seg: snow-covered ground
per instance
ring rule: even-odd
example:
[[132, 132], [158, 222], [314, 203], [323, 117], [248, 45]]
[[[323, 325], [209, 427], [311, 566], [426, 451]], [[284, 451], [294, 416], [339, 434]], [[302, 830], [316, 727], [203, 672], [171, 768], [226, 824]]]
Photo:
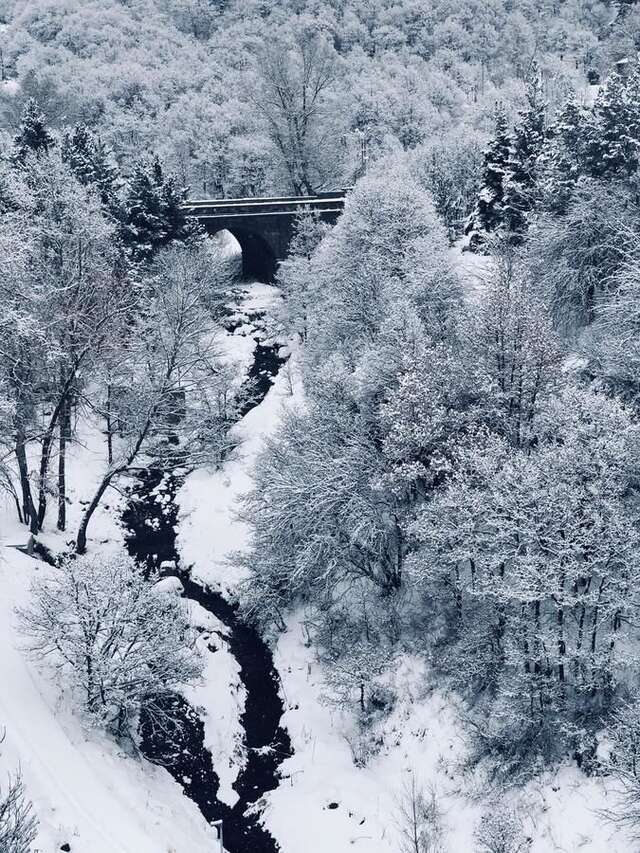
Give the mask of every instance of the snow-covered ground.
[[[31, 578], [37, 573], [51, 570], [7, 545], [4, 539], [0, 553], [0, 728], [6, 729], [6, 737], [0, 748], [0, 788], [4, 785], [8, 773], [21, 769], [27, 791], [40, 823], [35, 849], [42, 853], [55, 853], [66, 843], [74, 853], [205, 853], [215, 849], [212, 833], [195, 805], [183, 796], [181, 789], [163, 769], [123, 753], [114, 742], [95, 729], [86, 726], [53, 682], [20, 651], [20, 641], [15, 629], [14, 607], [26, 603]], [[12, 523], [4, 519], [3, 531]]]
[[[184, 566], [193, 566], [193, 575], [198, 581], [231, 594], [246, 575], [229, 557], [247, 546], [248, 526], [238, 516], [239, 498], [251, 488], [251, 472], [265, 437], [272, 434], [278, 423], [283, 406], [291, 405], [299, 398], [300, 386], [295, 348], [289, 345], [290, 359], [278, 375], [266, 398], [233, 427], [230, 434], [237, 446], [219, 470], [198, 470], [189, 476], [177, 496], [180, 512], [178, 535], [178, 547]], [[246, 362], [246, 354], [249, 347], [252, 354], [255, 345], [255, 327], [244, 322], [228, 339], [226, 345], [229, 359], [240, 365]], [[275, 288], [264, 285], [252, 285], [240, 308], [240, 316], [269, 310], [279, 298]]]
[[[282, 784], [266, 796], [265, 822], [285, 853], [341, 853], [358, 849], [370, 853], [398, 853], [400, 801], [411, 777], [435, 791], [443, 814], [444, 848], [449, 853], [473, 853], [473, 832], [483, 810], [499, 808], [489, 799], [473, 796], [474, 785], [454, 768], [466, 751], [456, 698], [431, 688], [423, 662], [405, 655], [393, 672], [398, 703], [380, 729], [380, 749], [364, 768], [354, 765], [350, 743], [358, 735], [354, 715], [328, 706], [322, 699], [324, 670], [305, 641], [302, 611], [290, 616], [288, 630], [277, 639], [274, 660], [281, 677], [285, 713], [283, 721], [291, 736], [295, 754], [281, 765]], [[41, 825], [36, 847], [42, 853], [52, 853], [66, 842], [74, 853], [209, 853], [217, 848], [203, 818], [165, 771], [127, 755], [96, 729], [88, 729], [59, 691], [19, 650], [13, 608], [25, 600], [32, 575], [50, 570], [8, 546], [25, 542], [25, 531], [15, 523], [10, 504], [0, 508], [0, 651], [0, 724], [8, 733], [0, 752], [0, 785], [8, 772], [20, 766]], [[180, 513], [178, 543], [184, 565], [193, 564], [196, 578], [232, 594], [244, 576], [228, 558], [247, 545], [248, 528], [237, 516], [237, 499], [251, 487], [253, 464], [265, 439], [276, 429], [284, 409], [302, 400], [296, 348], [264, 400], [233, 428], [237, 446], [220, 470], [192, 473], [179, 493]], [[611, 804], [605, 784], [567, 765], [529, 785], [517, 798], [533, 853], [631, 853], [636, 847], [600, 819], [597, 811]], [[205, 735], [220, 778], [219, 798], [230, 804], [237, 800], [232, 785], [245, 759], [240, 722], [245, 698], [237, 663], [227, 648], [224, 625], [194, 604], [191, 608], [193, 622], [204, 630], [199, 640], [207, 659], [204, 681], [190, 690], [187, 698], [205, 711]], [[104, 465], [103, 439], [94, 423], [71, 452], [72, 482], [80, 482], [69, 508], [71, 530]], [[255, 286], [239, 308], [241, 326], [220, 343], [240, 377], [245, 376], [256, 340], [246, 314], [274, 305], [275, 289]], [[122, 534], [117, 521], [119, 496], [112, 492], [93, 528], [92, 549], [122, 547]], [[65, 535], [48, 532], [46, 542], [62, 548]]]
[[[409, 655], [401, 659], [392, 676], [399, 702], [380, 730], [381, 750], [364, 768], [355, 767], [349, 743], [358, 736], [354, 716], [323, 704], [323, 671], [311, 648], [305, 645], [302, 612], [290, 617], [288, 630], [278, 641], [275, 657], [287, 708], [284, 718], [295, 753], [282, 765], [283, 783], [267, 797], [266, 824], [278, 840], [283, 852], [338, 853], [361, 849], [367, 853], [398, 853], [401, 805], [412, 774], [418, 786], [435, 791], [443, 817], [443, 850], [449, 853], [470, 853], [476, 849], [472, 835], [483, 811], [502, 807], [491, 798], [472, 795], [478, 784], [455, 769], [465, 755], [465, 740], [458, 713], [459, 701], [441, 691], [428, 689], [429, 677], [421, 661]], [[565, 766], [536, 780], [523, 791], [505, 797], [521, 814], [526, 835], [532, 839], [530, 853], [630, 853], [637, 848], [598, 815], [597, 811], [613, 804], [603, 781], [587, 777], [574, 767]]]
[[[453, 697], [428, 687], [430, 679], [421, 662], [407, 655], [394, 671], [396, 694], [402, 697], [380, 731], [383, 743], [379, 753], [363, 769], [354, 764], [350, 743], [358, 734], [354, 715], [329, 707], [323, 700], [323, 669], [305, 640], [302, 612], [291, 616], [287, 630], [277, 641], [274, 659], [281, 678], [285, 712], [283, 722], [291, 736], [294, 754], [281, 765], [282, 781], [278, 789], [266, 795], [265, 823], [285, 853], [346, 853], [358, 848], [369, 853], [397, 853], [399, 846], [399, 812], [404, 792], [412, 773], [419, 785], [435, 789], [443, 813], [444, 849], [450, 853], [471, 853], [475, 848], [473, 833], [484, 810], [497, 808], [493, 799], [474, 795], [474, 780], [466, 780], [454, 767], [465, 755], [465, 739], [458, 715], [459, 702]], [[237, 516], [237, 499], [251, 487], [253, 465], [265, 438], [274, 432], [283, 409], [303, 399], [297, 365], [298, 354], [295, 350], [264, 400], [233, 429], [238, 445], [220, 471], [199, 471], [190, 476], [178, 497], [180, 505], [179, 546], [184, 564], [192, 564], [197, 578], [232, 595], [245, 576], [229, 558], [247, 545], [248, 528]], [[631, 853], [633, 845], [602, 820], [597, 811], [612, 804], [603, 780], [589, 779], [571, 765], [545, 775], [510, 797], [523, 817], [525, 830], [532, 840], [531, 853]], [[471, 299], [480, 291], [489, 272], [485, 258], [456, 250], [455, 264], [463, 276], [467, 294]], [[229, 747], [219, 743], [213, 747], [221, 764], [230, 753]], [[211, 719], [221, 712], [213, 708]]]
[[230, 653], [226, 639], [228, 631], [222, 622], [195, 602], [190, 602], [191, 623], [204, 631], [196, 642], [205, 657], [205, 669], [202, 682], [186, 689], [183, 693], [193, 706], [202, 710], [205, 729], [205, 744], [214, 758], [215, 768], [220, 784], [216, 799], [232, 806], [238, 801], [238, 795], [232, 786], [246, 761], [246, 751], [243, 741], [243, 730], [240, 719], [244, 709], [246, 692], [240, 677], [240, 668], [234, 656]]
[[493, 261], [489, 256], [462, 250], [466, 240], [460, 240], [449, 249], [450, 263], [460, 279], [464, 295], [468, 302], [473, 305], [478, 303], [491, 275]]

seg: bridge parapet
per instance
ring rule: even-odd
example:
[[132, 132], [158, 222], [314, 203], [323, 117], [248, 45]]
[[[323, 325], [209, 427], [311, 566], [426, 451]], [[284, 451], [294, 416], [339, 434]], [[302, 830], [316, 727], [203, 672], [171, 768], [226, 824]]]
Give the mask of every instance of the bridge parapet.
[[295, 216], [300, 209], [315, 210], [321, 215], [342, 213], [346, 191], [341, 190], [336, 192], [320, 194], [316, 196], [305, 196], [231, 199], [198, 199], [185, 201], [184, 207], [189, 213], [197, 218], [208, 216], [221, 216], [282, 215]]
[[243, 256], [243, 271], [245, 276], [269, 282], [274, 279], [278, 263], [286, 258], [294, 229], [294, 220], [300, 210], [316, 211], [323, 221], [335, 223], [344, 208], [346, 189], [310, 196], [228, 199], [198, 199], [186, 201], [183, 206], [188, 215], [195, 217], [211, 235], [223, 230], [228, 230], [234, 235], [240, 244]]

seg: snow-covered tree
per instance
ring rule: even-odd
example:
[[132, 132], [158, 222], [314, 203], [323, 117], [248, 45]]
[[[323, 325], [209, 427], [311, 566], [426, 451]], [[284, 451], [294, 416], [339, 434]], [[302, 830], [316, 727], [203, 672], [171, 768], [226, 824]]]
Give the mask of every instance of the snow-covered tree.
[[72, 130], [64, 134], [61, 143], [61, 158], [71, 169], [76, 177], [81, 183], [95, 187], [99, 193], [102, 204], [109, 213], [116, 216], [122, 216], [119, 192], [122, 182], [112, 153], [102, 140], [89, 130], [86, 125], [76, 125]]
[[166, 466], [181, 464], [185, 468], [214, 459], [218, 461], [227, 441], [226, 433], [236, 413], [230, 389], [231, 377], [219, 360], [211, 339], [212, 321], [209, 308], [215, 284], [212, 280], [212, 259], [205, 244], [176, 245], [159, 252], [140, 289], [135, 313], [103, 354], [104, 380], [100, 385], [102, 395], [92, 403], [106, 418], [111, 443], [111, 461], [83, 514], [76, 537], [76, 551], [81, 554], [86, 550], [88, 525], [104, 494], [116, 479], [131, 469], [143, 453], [149, 452], [160, 458]]
[[166, 175], [158, 156], [152, 162], [142, 161], [136, 167], [130, 179], [124, 203], [124, 220], [121, 230], [121, 239], [128, 248], [135, 261], [150, 260], [160, 247], [166, 246], [174, 240], [183, 240], [193, 232], [194, 228], [182, 208], [186, 195], [186, 190], [179, 187], [176, 177], [170, 174]]
[[292, 332], [297, 332], [304, 340], [307, 330], [307, 314], [310, 297], [308, 290], [313, 287], [313, 276], [311, 270], [311, 259], [315, 250], [331, 226], [321, 221], [319, 217], [306, 211], [297, 215], [294, 225], [294, 233], [290, 244], [288, 257], [278, 266], [277, 282], [284, 296], [282, 312], [285, 323]]
[[558, 112], [548, 131], [547, 142], [540, 156], [540, 188], [543, 207], [557, 214], [565, 213], [581, 173], [581, 161], [583, 148], [585, 141], [585, 129], [588, 112], [570, 99]]
[[572, 198], [562, 215], [543, 214], [538, 218], [535, 229], [529, 233], [527, 262], [532, 280], [536, 282], [536, 288], [552, 312], [558, 327], [568, 330], [590, 324], [599, 305], [608, 292], [615, 290], [618, 273], [632, 256], [640, 231], [640, 219], [635, 190], [618, 181], [603, 181], [583, 177], [572, 192]]
[[269, 135], [281, 159], [289, 185], [296, 195], [313, 194], [337, 179], [339, 171], [336, 161], [339, 150], [335, 144], [338, 111], [331, 108], [335, 101], [340, 73], [340, 59], [328, 36], [314, 22], [302, 16], [276, 32], [274, 39], [266, 43], [259, 53], [254, 71], [246, 81], [245, 90], [250, 103], [262, 114]]
[[522, 827], [522, 821], [514, 810], [504, 803], [493, 805], [482, 817], [475, 833], [475, 840], [479, 847], [479, 853], [524, 853], [528, 848], [528, 843], [525, 839]]
[[473, 317], [466, 324], [469, 360], [485, 376], [482, 385], [486, 390], [483, 419], [492, 429], [505, 435], [515, 447], [526, 446], [532, 439], [531, 431], [538, 408], [557, 382], [562, 345], [553, 327], [552, 317], [530, 278], [527, 267], [512, 250], [510, 237], [494, 248], [494, 267]]
[[0, 786], [0, 849], [5, 853], [31, 853], [33, 843], [37, 833], [38, 822], [33, 812], [32, 804], [27, 798], [21, 775], [9, 778], [7, 787], [3, 790]]
[[353, 364], [364, 348], [374, 342], [386, 323], [391, 307], [408, 300], [418, 311], [420, 299], [434, 308], [454, 304], [459, 297], [459, 286], [448, 259], [446, 233], [435, 212], [430, 195], [403, 164], [392, 160], [361, 180], [347, 198], [344, 214], [319, 247], [311, 262], [311, 295], [308, 328], [308, 351], [311, 359], [322, 361], [330, 353], [338, 351]]
[[[42, 449], [39, 475], [38, 526], [42, 527], [45, 521], [48, 471], [55, 428], [61, 435], [61, 462], [64, 463], [64, 442], [68, 429], [68, 411], [72, 401], [82, 390], [81, 374], [86, 378], [112, 334], [116, 335], [135, 304], [136, 295], [128, 280], [115, 235], [115, 228], [105, 217], [97, 194], [83, 187], [59, 161], [41, 159], [28, 174], [34, 188], [34, 210], [37, 227], [33, 274], [44, 295], [48, 317], [43, 317], [53, 349], [49, 356], [51, 414], [42, 438]], [[66, 498], [63, 490], [59, 495], [62, 512]], [[65, 525], [64, 514], [58, 519], [63, 530]], [[60, 479], [65, 476], [61, 468]]]
[[482, 146], [483, 137], [476, 133], [470, 131], [463, 136], [454, 131], [433, 138], [416, 149], [416, 169], [419, 176], [433, 195], [434, 204], [437, 212], [442, 219], [452, 240], [460, 236], [476, 202], [482, 170]]
[[120, 553], [66, 559], [60, 566], [34, 582], [30, 604], [19, 612], [21, 628], [31, 653], [51, 667], [62, 685], [68, 684], [87, 713], [98, 723], [106, 726], [119, 737], [129, 735], [141, 708], [151, 717], [166, 713], [162, 699], [200, 676], [202, 664], [195, 647], [195, 638], [184, 606], [176, 596], [156, 588], [152, 580], [146, 580], [141, 569], [128, 557]]
[[491, 234], [508, 226], [505, 211], [505, 181], [508, 174], [512, 142], [505, 113], [501, 107], [496, 107], [494, 133], [485, 151], [483, 171], [475, 209], [470, 218], [465, 230], [469, 237], [469, 248], [473, 251], [481, 251]]
[[[418, 490], [400, 487], [390, 474], [391, 458], [385, 455], [384, 439], [394, 426], [384, 414], [384, 402], [394, 391], [409, 354], [423, 353], [423, 367], [429, 372], [430, 345], [447, 340], [460, 304], [459, 285], [448, 264], [446, 234], [437, 220], [428, 195], [408, 172], [394, 165], [396, 179], [388, 184], [381, 171], [364, 178], [350, 197], [343, 217], [319, 245], [301, 275], [308, 275], [306, 355], [304, 369], [308, 397], [303, 410], [290, 412], [259, 460], [254, 488], [246, 500], [246, 514], [253, 524], [254, 543], [246, 562], [253, 576], [247, 597], [258, 618], [280, 622], [279, 610], [300, 595], [324, 604], [328, 620], [342, 598], [361, 584], [378, 595], [395, 596], [402, 585], [403, 567], [409, 545], [402, 526]], [[361, 626], [354, 633], [364, 644], [365, 629]]]
[[609, 76], [600, 90], [591, 112], [590, 120], [586, 127], [586, 137], [583, 143], [583, 150], [586, 168], [593, 177], [603, 177], [611, 175], [629, 175], [637, 171], [640, 160], [639, 150], [640, 142], [640, 120], [638, 116], [637, 105], [640, 98], [640, 66], [637, 62], [631, 74], [622, 74], [616, 71]]
[[537, 205], [540, 193], [539, 184], [539, 162], [545, 141], [546, 107], [537, 64], [533, 65], [527, 85], [526, 95], [527, 105], [520, 113], [512, 134], [512, 140], [504, 186], [504, 215], [512, 242], [518, 242], [528, 226], [528, 215]]
[[605, 769], [617, 782], [613, 806], [608, 809], [606, 815], [616, 826], [626, 829], [630, 836], [636, 839], [640, 838], [640, 809], [638, 805], [640, 792], [640, 706], [636, 690], [631, 695], [622, 701], [613, 713], [610, 726], [607, 733], [606, 749], [608, 756], [604, 760]]
[[456, 669], [455, 680], [486, 692], [492, 715], [478, 721], [477, 732], [483, 749], [494, 750], [503, 757], [505, 769], [531, 751], [557, 756], [572, 740], [570, 721], [595, 727], [627, 666], [638, 667], [637, 656], [629, 657], [627, 642], [640, 603], [634, 593], [639, 582], [634, 555], [640, 543], [635, 532], [639, 509], [633, 493], [636, 468], [637, 427], [622, 407], [602, 395], [568, 390], [560, 400], [551, 400], [537, 418], [537, 448], [530, 452], [515, 451], [501, 440], [479, 438], [462, 454], [459, 467], [421, 513], [413, 531], [425, 545], [411, 560], [407, 571], [416, 571], [428, 595], [448, 597], [454, 648], [448, 665]]
[[16, 164], [24, 164], [29, 155], [45, 153], [56, 143], [48, 127], [46, 118], [35, 99], [31, 98], [25, 103], [18, 132], [14, 139], [12, 158]]

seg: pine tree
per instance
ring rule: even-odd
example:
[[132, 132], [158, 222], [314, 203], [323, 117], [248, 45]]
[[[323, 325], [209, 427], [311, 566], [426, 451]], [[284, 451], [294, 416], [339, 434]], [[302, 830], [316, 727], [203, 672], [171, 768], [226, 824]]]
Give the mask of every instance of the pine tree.
[[586, 166], [591, 176], [599, 178], [615, 175], [631, 175], [637, 171], [639, 163], [640, 133], [640, 117], [638, 113], [638, 106], [640, 95], [640, 71], [637, 65], [634, 70], [628, 77], [617, 70], [613, 72], [601, 89], [592, 111], [593, 118], [585, 146]]
[[86, 185], [91, 182], [92, 174], [91, 154], [92, 136], [86, 125], [76, 125], [73, 130], [64, 133], [61, 145], [61, 155], [64, 162], [68, 163], [79, 180]]
[[103, 206], [109, 213], [117, 218], [121, 217], [121, 206], [119, 196], [120, 183], [118, 169], [111, 151], [105, 144], [84, 125], [77, 125], [72, 131], [64, 134], [61, 149], [62, 159], [69, 165], [80, 182], [86, 185], [94, 185], [99, 192]]
[[615, 71], [603, 85], [592, 109], [581, 107], [571, 100], [566, 104], [547, 133], [547, 140], [540, 160], [541, 186], [544, 206], [556, 214], [564, 214], [582, 176], [601, 181], [616, 179], [627, 180], [637, 173], [640, 165], [640, 115], [637, 106], [640, 102], [640, 64], [628, 75]]
[[511, 143], [506, 116], [502, 108], [497, 106], [495, 117], [495, 128], [494, 135], [485, 152], [482, 182], [475, 209], [466, 228], [466, 233], [470, 235], [469, 248], [473, 251], [481, 251], [489, 235], [505, 226], [505, 210], [504, 201], [505, 179], [508, 172], [511, 149]]
[[129, 249], [134, 260], [150, 259], [158, 249], [174, 240], [183, 240], [192, 236], [198, 230], [186, 215], [182, 207], [187, 192], [178, 186], [175, 176], [170, 175], [166, 178], [159, 158], [155, 157], [152, 162], [141, 162], [136, 168], [131, 178], [125, 204], [125, 219], [121, 231], [122, 240]]
[[511, 237], [512, 242], [520, 242], [528, 224], [527, 216], [534, 208], [539, 198], [539, 163], [545, 140], [546, 124], [546, 104], [543, 94], [540, 76], [536, 65], [527, 84], [527, 107], [519, 113], [520, 119], [514, 129], [508, 165], [508, 172], [505, 184], [504, 213]]
[[547, 141], [540, 158], [539, 166], [542, 201], [544, 207], [557, 214], [565, 213], [583, 168], [583, 151], [585, 131], [590, 114], [572, 100], [567, 102], [558, 114], [554, 123], [547, 130]]
[[29, 98], [24, 107], [18, 132], [14, 139], [14, 148], [12, 154], [12, 161], [17, 164], [23, 164], [30, 153], [37, 153], [46, 152], [55, 144], [55, 140], [47, 126], [46, 117], [39, 107], [38, 102], [33, 98]]
[[175, 176], [171, 175], [162, 181], [161, 198], [164, 238], [167, 243], [188, 235], [188, 223], [182, 206], [186, 197], [186, 189], [179, 186]]

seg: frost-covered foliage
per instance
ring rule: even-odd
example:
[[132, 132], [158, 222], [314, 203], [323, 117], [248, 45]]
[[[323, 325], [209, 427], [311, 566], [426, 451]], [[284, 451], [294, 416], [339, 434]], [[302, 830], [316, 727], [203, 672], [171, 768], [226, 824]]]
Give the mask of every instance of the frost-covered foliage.
[[502, 442], [479, 442], [465, 454], [451, 482], [424, 508], [413, 529], [425, 546], [413, 557], [413, 565], [427, 593], [449, 590], [447, 667], [460, 687], [473, 682], [486, 691], [493, 713], [478, 723], [477, 736], [503, 755], [503, 770], [510, 755], [536, 744], [551, 755], [573, 738], [572, 727], [596, 722], [638, 661], [630, 649], [637, 642], [632, 624], [638, 609], [636, 568], [638, 509], [635, 493], [638, 429], [620, 406], [594, 394], [579, 392], [549, 403], [549, 409], [541, 413], [537, 448], [533, 454], [510, 449]]
[[[305, 373], [310, 394], [306, 407], [290, 415], [263, 456], [248, 504], [248, 515], [255, 521], [255, 549], [248, 561], [255, 576], [256, 604], [264, 594], [270, 602], [285, 601], [313, 590], [330, 601], [363, 578], [388, 594], [400, 587], [407, 544], [401, 528], [409, 503], [385, 483], [386, 466], [383, 442], [390, 425], [382, 420], [381, 407], [407, 357], [436, 345], [446, 334], [459, 302], [459, 288], [448, 265], [443, 228], [437, 220], [428, 196], [406, 171], [398, 170], [391, 184], [379, 173], [361, 182], [349, 200], [343, 218], [311, 256]], [[260, 610], [268, 619], [270, 609], [262, 603]]]
[[615, 711], [608, 734], [606, 769], [617, 781], [618, 789], [614, 794], [614, 803], [609, 809], [606, 815], [613, 823], [628, 830], [630, 835], [636, 839], [640, 839], [640, 810], [638, 806], [640, 793], [640, 707], [636, 691], [630, 698], [623, 701]]
[[[200, 234], [181, 209], [184, 192], [157, 160], [140, 164], [129, 181], [124, 181], [102, 140], [81, 125], [59, 137], [51, 132], [35, 102], [29, 101], [9, 155], [0, 164], [0, 204], [2, 208], [2, 363], [0, 367], [0, 439], [4, 463], [2, 485], [13, 496], [20, 519], [35, 537], [50, 521], [51, 497], [57, 498], [57, 529], [67, 528], [67, 446], [73, 442], [76, 419], [88, 409], [105, 421], [107, 469], [77, 531], [77, 550], [86, 548], [87, 526], [105, 490], [145, 452], [167, 442], [169, 432], [181, 443], [181, 464], [219, 456], [228, 426], [237, 413], [228, 375], [213, 351], [212, 339], [230, 285], [225, 264], [212, 241]], [[55, 484], [52, 468], [57, 460]]]
[[514, 4], [506, 0], [466, 3], [455, 0], [434, 0], [425, 5], [409, 0], [377, 0], [365, 3], [236, 0], [220, 4], [198, 0], [139, 0], [129, 3], [106, 0], [5, 0], [0, 11], [7, 26], [2, 38], [2, 104], [3, 126], [12, 136], [21, 106], [32, 95], [58, 124], [82, 122], [99, 131], [127, 168], [141, 155], [160, 154], [197, 195], [245, 196], [282, 190], [299, 192], [338, 185], [360, 174], [367, 156], [376, 158], [395, 149], [411, 149], [446, 130], [459, 127], [487, 129], [486, 113], [498, 99], [511, 110], [521, 100], [523, 84], [536, 58], [544, 72], [547, 95], [553, 102], [572, 89], [581, 90], [587, 72], [596, 78], [616, 60], [631, 54], [639, 25], [636, 9], [614, 15], [610, 2], [552, 3], [535, 0]]
[[[571, 754], [586, 771], [597, 769], [597, 733], [640, 674], [638, 575], [640, 508], [637, 459], [640, 434], [635, 409], [610, 393], [612, 386], [570, 369], [569, 341], [556, 321], [558, 300], [571, 300], [571, 286], [549, 281], [559, 268], [543, 267], [541, 247], [548, 249], [565, 225], [554, 212], [517, 247], [509, 236], [490, 242], [491, 272], [478, 299], [467, 309], [447, 260], [445, 231], [434, 221], [429, 196], [395, 160], [357, 185], [341, 221], [306, 260], [305, 399], [262, 453], [247, 506], [254, 532], [254, 549], [245, 559], [253, 574], [245, 601], [260, 620], [281, 622], [283, 608], [300, 599], [309, 603], [319, 653], [328, 666], [328, 693], [368, 726], [373, 720], [371, 701], [404, 643], [421, 648], [453, 686], [473, 701], [468, 718], [473, 760], [491, 756], [500, 779], [513, 781], [548, 762]], [[635, 256], [625, 230], [625, 261], [608, 265], [615, 252], [588, 254], [589, 240], [576, 236], [591, 262], [593, 280], [611, 282], [612, 295], [597, 303], [595, 324], [589, 335], [589, 352], [619, 370], [635, 374]], [[375, 751], [375, 739], [361, 733], [353, 751], [356, 762]], [[570, 243], [553, 249], [574, 270]], [[378, 710], [393, 706], [394, 696], [385, 696]]]
[[[640, 93], [640, 63], [631, 59], [623, 70], [616, 69], [608, 76], [591, 106], [581, 106], [573, 96], [553, 114], [547, 103], [538, 69], [535, 64], [527, 83], [525, 108], [519, 111], [512, 131], [503, 109], [498, 109], [493, 133], [485, 150], [483, 171], [475, 208], [467, 226], [470, 248], [475, 251], [487, 251], [492, 235], [505, 235], [513, 243], [521, 243], [530, 225], [542, 223], [545, 236], [554, 225], [563, 231], [552, 215], [560, 215], [565, 225], [568, 250], [574, 228], [578, 231], [574, 242], [579, 246], [587, 228], [596, 236], [603, 217], [603, 199], [622, 201], [627, 192], [633, 201], [636, 192], [640, 130], [635, 109]], [[557, 251], [552, 239], [547, 251], [556, 250], [554, 261], [560, 268], [558, 281], [572, 269], [570, 252]], [[588, 244], [590, 251], [587, 274], [598, 264], [597, 249], [610, 255], [614, 250], [601, 235], [598, 247]], [[584, 296], [592, 307], [596, 282], [586, 280]], [[597, 215], [591, 220], [584, 213], [594, 207]], [[620, 222], [617, 213], [612, 212], [611, 222]], [[580, 274], [580, 266], [576, 264], [574, 278]]]
[[[470, 699], [468, 720], [477, 759], [492, 755], [506, 776], [570, 754], [587, 770], [598, 770], [597, 735], [613, 718], [618, 768], [629, 774], [633, 727], [618, 707], [638, 681], [638, 470], [638, 173], [640, 72], [635, 62], [640, 26], [637, 3], [458, 0], [345, 2], [156, 0], [4, 0], [0, 5], [0, 149], [0, 478], [32, 540], [50, 525], [54, 499], [59, 530], [67, 527], [67, 447], [88, 411], [105, 431], [105, 465], [75, 534], [78, 553], [90, 547], [89, 524], [106, 491], [146, 459], [186, 469], [221, 459], [238, 409], [231, 378], [214, 351], [229, 286], [213, 246], [184, 214], [184, 197], [308, 193], [350, 185], [344, 212], [333, 229], [302, 215], [278, 280], [286, 300], [281, 319], [302, 345], [303, 396], [265, 447], [243, 511], [254, 532], [244, 604], [257, 621], [283, 626], [285, 608], [302, 601], [327, 674], [326, 700], [358, 717], [354, 759], [362, 764], [376, 749], [373, 725], [395, 705], [387, 673], [406, 648], [431, 660], [431, 671]], [[198, 671], [182, 612], [143, 581], [131, 565], [109, 557], [68, 562], [38, 585], [23, 617], [37, 648], [68, 673], [89, 712], [115, 728]], [[467, 221], [470, 247], [489, 255], [483, 293], [467, 305], [449, 247]], [[435, 846], [436, 800], [411, 793], [415, 851]], [[486, 822], [478, 843], [493, 851], [518, 845], [507, 823]]]
[[20, 624], [30, 652], [54, 671], [62, 684], [71, 686], [78, 701], [90, 717], [119, 736], [128, 735], [142, 706], [148, 718], [161, 717], [167, 713], [163, 699], [200, 676], [202, 664], [195, 646], [195, 637], [183, 605], [176, 596], [158, 589], [129, 558], [117, 553], [66, 560], [45, 577], [34, 582], [31, 603], [19, 612]]

